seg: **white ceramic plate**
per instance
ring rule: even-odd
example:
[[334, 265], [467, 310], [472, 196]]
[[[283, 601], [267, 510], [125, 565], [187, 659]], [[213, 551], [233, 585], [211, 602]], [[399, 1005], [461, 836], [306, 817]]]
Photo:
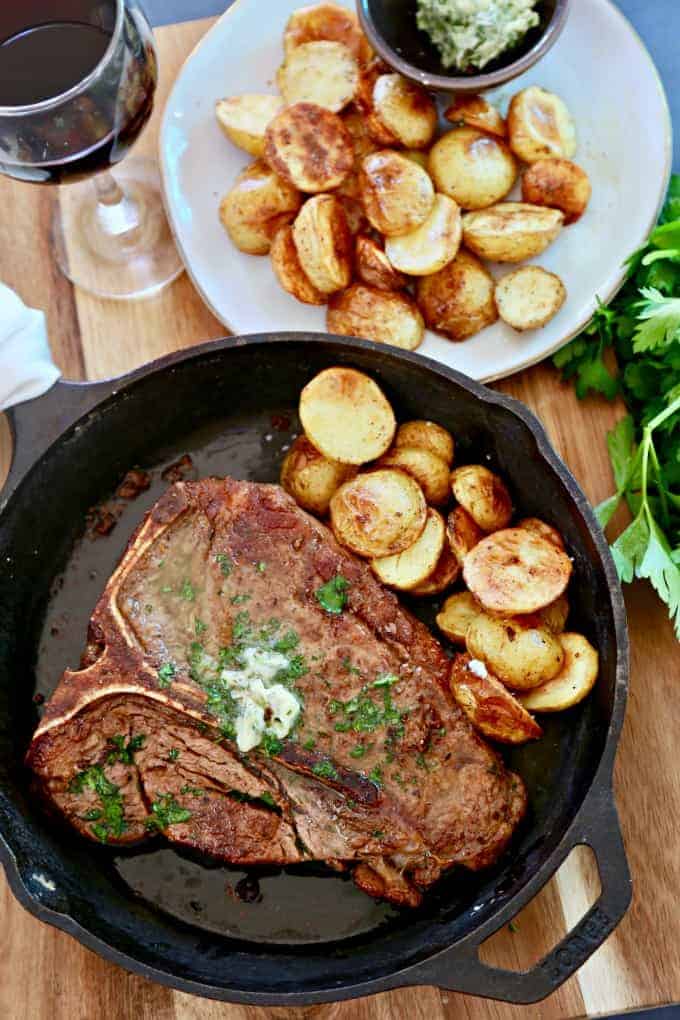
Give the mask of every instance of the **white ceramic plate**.
[[[569, 297], [559, 314], [544, 328], [520, 335], [501, 322], [460, 344], [429, 332], [418, 351], [482, 381], [506, 376], [547, 356], [580, 331], [590, 318], [598, 297], [608, 301], [622, 281], [622, 262], [647, 236], [658, 214], [667, 187], [671, 157], [671, 126], [666, 98], [652, 60], [632, 27], [609, 0], [573, 0], [563, 34], [548, 55], [531, 71], [489, 97], [504, 109], [513, 93], [530, 84], [540, 84], [563, 97], [573, 113], [580, 136], [576, 159], [587, 171], [593, 184], [593, 198], [584, 218], [564, 231], [538, 262], [564, 279]], [[275, 93], [274, 75], [282, 60], [282, 33], [289, 14], [306, 0], [236, 0], [190, 55], [176, 81], [165, 110], [161, 129], [160, 157], [167, 208], [178, 245], [195, 286], [218, 319], [235, 333], [289, 330], [325, 331], [325, 308], [302, 305], [280, 289], [267, 257], [246, 256], [234, 247], [217, 218], [218, 203], [238, 173], [252, 158], [228, 142], [216, 124], [213, 107], [218, 98], [249, 91]]]

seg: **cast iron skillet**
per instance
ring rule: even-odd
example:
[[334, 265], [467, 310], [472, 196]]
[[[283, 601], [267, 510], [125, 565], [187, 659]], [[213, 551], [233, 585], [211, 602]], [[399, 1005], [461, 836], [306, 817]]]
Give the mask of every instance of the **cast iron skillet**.
[[[306, 334], [280, 334], [223, 340], [170, 356], [119, 379], [91, 385], [58, 382], [46, 396], [16, 408], [11, 417], [16, 453], [0, 506], [0, 847], [12, 891], [29, 911], [128, 969], [182, 990], [235, 1002], [294, 1005], [348, 998], [406, 985], [428, 984], [514, 1002], [534, 1002], [549, 994], [576, 970], [616, 926], [630, 902], [631, 883], [611, 791], [612, 765], [624, 713], [627, 685], [627, 641], [622, 596], [604, 538], [579, 487], [551, 449], [542, 427], [524, 406], [423, 357], [366, 342]], [[313, 865], [251, 876], [160, 846], [128, 853], [92, 845], [49, 819], [31, 795], [22, 759], [37, 719], [34, 692], [49, 694], [66, 664], [77, 664], [89, 614], [134, 525], [163, 489], [159, 468], [189, 451], [199, 472], [275, 481], [283, 450], [297, 426], [296, 407], [301, 388], [316, 371], [337, 362], [368, 371], [384, 388], [401, 419], [427, 416], [447, 426], [458, 439], [457, 462], [483, 461], [503, 473], [523, 514], [539, 515], [559, 527], [576, 562], [570, 594], [574, 625], [600, 649], [601, 673], [594, 693], [582, 706], [547, 719], [544, 740], [507, 755], [529, 786], [531, 810], [509, 853], [490, 871], [451, 873], [430, 891], [418, 911], [401, 911], [374, 902], [345, 880]], [[602, 886], [600, 899], [571, 933], [530, 972], [514, 973], [486, 966], [478, 960], [478, 946], [536, 894], [575, 845], [588, 843], [597, 854]], [[136, 463], [153, 471], [152, 489], [127, 507], [111, 536], [94, 541], [82, 535], [86, 510], [111, 495], [124, 472]]]

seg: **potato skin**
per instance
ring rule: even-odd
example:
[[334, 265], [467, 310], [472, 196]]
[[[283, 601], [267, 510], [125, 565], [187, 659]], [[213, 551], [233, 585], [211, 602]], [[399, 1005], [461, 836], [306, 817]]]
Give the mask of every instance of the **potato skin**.
[[485, 537], [485, 532], [477, 525], [472, 517], [463, 506], [457, 506], [449, 514], [447, 520], [447, 538], [452, 552], [461, 566], [467, 555], [475, 545]]
[[526, 622], [518, 619], [494, 617], [486, 613], [481, 613], [472, 620], [466, 632], [466, 648], [473, 657], [482, 661], [491, 672], [506, 685], [517, 690], [527, 690], [540, 685], [553, 677], [560, 671], [565, 656], [558, 637], [546, 627], [531, 625], [533, 621]]
[[451, 474], [450, 482], [454, 497], [472, 518], [475, 524], [483, 531], [487, 533], [506, 528], [512, 518], [512, 499], [502, 479], [483, 465], [467, 465], [456, 469]]
[[358, 235], [356, 239], [355, 252], [355, 272], [360, 281], [383, 291], [395, 291], [403, 289], [406, 284], [406, 277], [392, 266], [383, 249], [376, 241], [365, 235]]
[[329, 460], [314, 447], [305, 435], [296, 437], [282, 464], [280, 479], [282, 487], [290, 494], [303, 509], [322, 517], [327, 514], [332, 496], [342, 483], [355, 475], [357, 469], [352, 466]]
[[288, 224], [277, 231], [271, 246], [271, 259], [274, 272], [282, 288], [302, 303], [314, 305], [325, 305], [327, 297], [314, 286], [302, 268], [293, 237], [292, 229]]
[[268, 125], [265, 134], [265, 159], [274, 171], [299, 190], [310, 193], [318, 193], [340, 186], [354, 168], [354, 151], [351, 137], [340, 117], [326, 109], [313, 103], [298, 103], [284, 108]]
[[455, 125], [463, 124], [503, 139], [507, 139], [507, 126], [499, 111], [479, 95], [458, 95], [444, 113], [444, 117]]
[[489, 207], [503, 199], [511, 190], [517, 178], [518, 168], [515, 158], [504, 141], [470, 127], [462, 127], [450, 131], [441, 137], [430, 150], [428, 169], [437, 190], [453, 199], [464, 209], [473, 210]]
[[507, 122], [510, 145], [513, 152], [525, 162], [532, 163], [547, 157], [572, 157], [576, 150], [576, 132], [574, 122], [566, 105], [560, 97], [538, 86], [530, 86], [514, 96], [509, 106]]
[[333, 195], [315, 195], [306, 201], [294, 222], [292, 232], [301, 267], [314, 286], [323, 294], [329, 294], [342, 289], [350, 283], [352, 271], [351, 237], [342, 205]]
[[328, 331], [337, 335], [355, 336], [393, 345], [409, 350], [415, 350], [422, 342], [424, 334], [423, 320], [417, 306], [407, 295], [396, 292], [387, 292], [361, 284], [354, 284], [346, 290], [332, 296], [329, 302], [326, 321]]
[[357, 17], [353, 12], [333, 3], [322, 3], [316, 5], [300, 8], [293, 12], [288, 21], [284, 33], [284, 48], [286, 59], [290, 56], [294, 49], [305, 43], [324, 40], [339, 42], [348, 48], [357, 61], [364, 63], [371, 58], [370, 47], [360, 28]]
[[376, 117], [397, 140], [402, 145], [411, 149], [422, 149], [429, 145], [433, 138], [437, 127], [437, 110], [434, 100], [424, 88], [398, 74], [382, 74], [375, 80], [372, 97], [373, 109]]
[[561, 158], [540, 159], [529, 166], [522, 178], [522, 197], [524, 202], [559, 209], [565, 214], [565, 225], [573, 224], [583, 215], [591, 198], [592, 188], [588, 175], [582, 168], [568, 159]]
[[234, 243], [240, 250], [252, 255], [264, 255], [270, 251], [272, 241], [278, 230], [292, 221], [300, 208], [302, 201], [300, 193], [286, 181], [277, 175], [265, 162], [257, 160], [240, 173], [231, 189], [222, 199], [219, 210], [220, 220]]
[[566, 300], [567, 292], [560, 278], [555, 274], [535, 265], [520, 267], [497, 281], [494, 295], [499, 314], [502, 320], [519, 332], [539, 328], [547, 324], [559, 311]]
[[260, 158], [264, 156], [264, 139], [266, 128], [269, 122], [281, 110], [283, 103], [280, 97], [271, 95], [247, 94], [227, 98], [217, 101], [215, 110], [218, 123], [223, 132], [235, 145], [254, 156]]
[[494, 290], [493, 278], [481, 262], [466, 250], [461, 249], [453, 260], [435, 274], [419, 278], [417, 284], [417, 302], [428, 327], [456, 341], [466, 340], [497, 320], [498, 314], [493, 296]]
[[520, 744], [542, 737], [542, 729], [520, 702], [499, 681], [490, 671], [484, 670], [467, 654], [457, 654], [452, 663], [450, 678], [450, 688], [454, 699], [475, 728], [486, 738], [507, 744]]
[[389, 237], [408, 233], [425, 221], [434, 204], [435, 196], [433, 184], [427, 172], [415, 162], [391, 150], [382, 150], [363, 158], [359, 175], [359, 188], [367, 217], [374, 228]]
[[401, 424], [398, 428], [394, 443], [395, 447], [414, 447], [428, 450], [440, 458], [450, 467], [454, 457], [455, 446], [453, 437], [447, 430], [437, 423], [426, 420], [413, 420]]
[[540, 255], [558, 235], [564, 223], [564, 214], [559, 210], [517, 202], [504, 202], [486, 209], [466, 213], [463, 217], [463, 241], [468, 248], [480, 257], [499, 262], [519, 262]]
[[566, 549], [561, 535], [558, 530], [546, 522], [536, 517], [527, 517], [519, 520], [515, 526], [517, 527], [537, 534], [549, 541], [561, 550]]

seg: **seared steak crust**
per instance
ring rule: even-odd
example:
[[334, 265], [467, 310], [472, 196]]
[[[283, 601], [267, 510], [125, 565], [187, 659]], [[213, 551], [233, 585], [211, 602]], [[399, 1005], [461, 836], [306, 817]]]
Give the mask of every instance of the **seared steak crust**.
[[[355, 881], [369, 893], [412, 905], [445, 868], [457, 863], [473, 869], [489, 865], [502, 853], [525, 810], [525, 786], [472, 729], [447, 692], [449, 662], [435, 638], [374, 577], [368, 566], [338, 545], [328, 528], [299, 509], [278, 486], [209, 479], [172, 485], [143, 521], [95, 608], [81, 670], [63, 674], [26, 756], [45, 794], [82, 834], [114, 843], [134, 843], [160, 830], [167, 838], [236, 864], [283, 864], [315, 859], [339, 868], [353, 866]], [[304, 707], [294, 735], [266, 752], [260, 746], [243, 755], [225, 735], [196, 662], [212, 661], [244, 631], [261, 628], [295, 637], [299, 666], [294, 685]], [[315, 592], [339, 574], [349, 582], [345, 611], [331, 615], [320, 603]], [[369, 711], [365, 718], [352, 707], [359, 704]]]

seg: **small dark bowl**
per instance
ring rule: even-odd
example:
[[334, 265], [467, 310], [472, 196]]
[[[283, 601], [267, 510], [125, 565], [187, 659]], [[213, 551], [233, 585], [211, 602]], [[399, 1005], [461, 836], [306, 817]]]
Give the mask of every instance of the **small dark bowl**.
[[530, 31], [518, 44], [487, 65], [482, 73], [467, 73], [444, 67], [438, 51], [426, 33], [418, 29], [416, 22], [416, 0], [357, 0], [357, 9], [364, 31], [377, 54], [396, 71], [430, 89], [452, 92], [482, 92], [502, 85], [522, 74], [540, 60], [556, 41], [565, 23], [569, 0], [540, 0], [536, 7], [541, 23]]

